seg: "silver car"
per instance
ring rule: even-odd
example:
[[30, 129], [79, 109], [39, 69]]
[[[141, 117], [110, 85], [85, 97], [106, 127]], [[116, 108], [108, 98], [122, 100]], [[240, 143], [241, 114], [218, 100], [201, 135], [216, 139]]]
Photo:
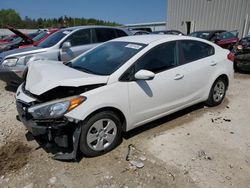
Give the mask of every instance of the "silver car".
[[119, 37], [125, 36], [132, 35], [129, 31], [125, 29], [105, 26], [79, 26], [77, 27], [65, 28], [53, 34], [44, 41], [37, 46], [21, 49], [17, 49], [4, 52], [0, 54], [0, 79], [4, 81], [9, 85], [18, 85], [22, 82], [24, 74], [26, 69], [27, 63], [33, 62], [37, 60], [55, 60], [65, 62], [69, 61], [84, 52], [94, 47], [103, 42]]

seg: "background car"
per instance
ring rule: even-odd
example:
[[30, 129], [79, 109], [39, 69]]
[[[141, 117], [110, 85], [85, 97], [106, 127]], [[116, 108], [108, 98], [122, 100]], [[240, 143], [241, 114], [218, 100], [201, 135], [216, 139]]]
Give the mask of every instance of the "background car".
[[185, 35], [183, 33], [177, 30], [163, 30], [159, 31], [155, 31], [150, 34], [163, 34], [178, 35]]
[[16, 34], [14, 37], [8, 39], [8, 42], [7, 42], [0, 44], [0, 53], [6, 51], [14, 49], [19, 47], [20, 46], [27, 44], [31, 44], [32, 45], [34, 43], [33, 38], [40, 34], [37, 32], [35, 33], [25, 34], [16, 29], [12, 27], [8, 27], [8, 29], [12, 31], [12, 32]]
[[91, 157], [101, 155], [115, 148], [120, 142], [122, 138], [122, 133], [130, 130], [169, 114], [198, 103], [203, 102], [208, 106], [217, 106], [222, 102], [233, 77], [233, 70], [232, 53], [208, 41], [191, 37], [168, 35], [143, 35], [118, 38], [103, 44], [81, 55], [65, 65], [59, 62], [45, 60], [30, 64], [26, 80], [18, 89], [16, 96], [19, 118], [34, 137], [42, 136], [44, 145], [48, 142], [55, 146], [67, 148], [69, 153], [54, 156], [57, 160], [75, 159], [78, 149], [86, 156]]
[[23, 48], [27, 47], [36, 46], [40, 43], [46, 39], [52, 34], [59, 30], [60, 29], [51, 29], [47, 31], [40, 31], [39, 34], [32, 39], [33, 41], [33, 43], [31, 44], [24, 44], [19, 46], [19, 48]]
[[25, 71], [27, 63], [34, 62], [41, 59], [54, 60], [65, 62], [69, 61], [74, 58], [86, 51], [106, 41], [119, 37], [127, 36], [133, 34], [125, 29], [113, 27], [103, 26], [96, 26], [81, 26], [73, 27], [62, 29], [50, 35], [47, 39], [40, 43], [36, 46], [27, 48], [17, 49], [5, 52], [0, 54], [0, 79], [4, 81], [10, 85], [19, 85], [23, 80], [24, 71]]
[[223, 48], [230, 49], [230, 50], [232, 49], [234, 44], [236, 44], [239, 40], [237, 36], [238, 36], [238, 32], [237, 31], [233, 31], [217, 30], [208, 30], [206, 31], [196, 31], [190, 34], [189, 35], [189, 36], [196, 37], [208, 40], [215, 43]]
[[0, 44], [5, 43], [11, 42], [9, 41], [16, 39], [14, 38], [18, 38], [18, 36], [16, 35], [8, 35], [4, 37], [0, 40]]
[[250, 71], [250, 35], [248, 35], [240, 40], [234, 47], [232, 52], [234, 53], [235, 58], [234, 67], [236, 71], [242, 70], [246, 71]]
[[141, 35], [150, 34], [150, 32], [142, 30], [130, 30], [130, 32], [134, 35]]

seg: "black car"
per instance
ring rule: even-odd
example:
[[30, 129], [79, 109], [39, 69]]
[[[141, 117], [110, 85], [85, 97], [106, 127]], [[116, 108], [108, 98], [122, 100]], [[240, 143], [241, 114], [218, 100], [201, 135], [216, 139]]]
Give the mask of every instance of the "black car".
[[232, 52], [234, 53], [235, 59], [234, 63], [234, 67], [236, 71], [241, 70], [246, 71], [250, 71], [250, 35], [248, 35], [240, 40], [234, 47]]
[[150, 34], [163, 34], [178, 35], [185, 35], [183, 33], [177, 30], [163, 30], [159, 31], [155, 31]]

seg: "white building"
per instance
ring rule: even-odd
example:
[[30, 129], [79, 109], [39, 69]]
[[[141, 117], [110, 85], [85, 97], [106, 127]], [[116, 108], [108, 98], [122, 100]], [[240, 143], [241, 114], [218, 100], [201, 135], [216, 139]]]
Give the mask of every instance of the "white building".
[[240, 37], [245, 36], [250, 32], [250, 0], [167, 0], [167, 29], [176, 29], [181, 31], [184, 33], [189, 33], [194, 31], [203, 30], [212, 30], [216, 29], [231, 30], [238, 30]]

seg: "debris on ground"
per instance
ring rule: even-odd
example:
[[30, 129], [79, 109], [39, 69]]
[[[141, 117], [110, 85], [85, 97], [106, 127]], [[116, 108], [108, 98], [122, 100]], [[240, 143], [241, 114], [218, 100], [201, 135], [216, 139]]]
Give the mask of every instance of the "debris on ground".
[[199, 158], [201, 159], [212, 160], [212, 157], [208, 156], [204, 150], [201, 150], [197, 152], [198, 159]]
[[131, 144], [129, 144], [128, 147], [128, 152], [126, 156], [126, 161], [129, 161], [132, 154], [132, 151], [136, 148]]
[[219, 117], [215, 117], [217, 118], [211, 118], [211, 122], [213, 123], [217, 123], [217, 124], [225, 122], [231, 122], [231, 119], [224, 117], [225, 118]]
[[175, 179], [175, 175], [172, 173], [170, 172], [167, 174], [173, 178], [173, 182]]
[[138, 160], [134, 160], [130, 161], [130, 163], [131, 165], [137, 167], [135, 168], [139, 168], [139, 169], [144, 167], [144, 163]]
[[231, 120], [226, 118], [223, 118], [223, 120], [227, 122], [231, 122]]
[[49, 179], [49, 183], [53, 185], [54, 184], [56, 183], [57, 179], [56, 177], [52, 177]]
[[[126, 156], [126, 161], [129, 161], [130, 167], [130, 169], [136, 170], [137, 169], [143, 168], [144, 167], [144, 163], [141, 161], [145, 161], [147, 158], [143, 155], [142, 155], [140, 150], [136, 149], [136, 147], [134, 145], [130, 144], [128, 146], [128, 152]], [[138, 157], [139, 156], [141, 157]]]

